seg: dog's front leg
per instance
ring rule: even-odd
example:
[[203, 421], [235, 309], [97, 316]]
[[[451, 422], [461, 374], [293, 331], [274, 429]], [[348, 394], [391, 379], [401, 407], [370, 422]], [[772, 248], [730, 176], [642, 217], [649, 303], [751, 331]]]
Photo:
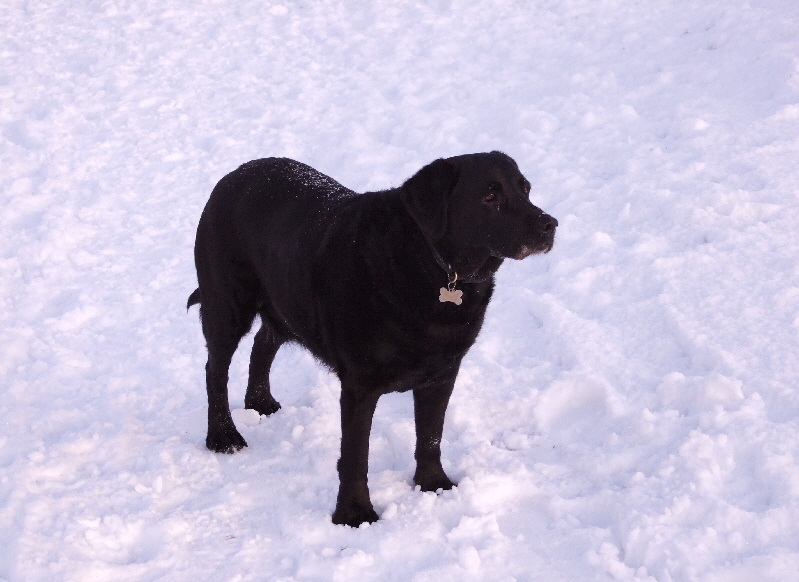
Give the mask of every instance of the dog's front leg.
[[447, 476], [442, 467], [440, 458], [441, 454], [440, 446], [443, 429], [445, 413], [454, 384], [454, 378], [449, 383], [439, 386], [414, 389], [413, 393], [414, 401], [414, 412], [416, 428], [416, 444], [415, 457], [417, 464], [414, 481], [424, 491], [449, 490], [455, 485]]
[[358, 386], [351, 386], [347, 381], [342, 381], [341, 406], [341, 426], [342, 430], [341, 449], [341, 456], [337, 464], [340, 482], [336, 508], [332, 517], [332, 523], [356, 527], [365, 522], [373, 523], [379, 519], [371, 504], [367, 481], [369, 438], [373, 416], [379, 396], [377, 392], [363, 392]]

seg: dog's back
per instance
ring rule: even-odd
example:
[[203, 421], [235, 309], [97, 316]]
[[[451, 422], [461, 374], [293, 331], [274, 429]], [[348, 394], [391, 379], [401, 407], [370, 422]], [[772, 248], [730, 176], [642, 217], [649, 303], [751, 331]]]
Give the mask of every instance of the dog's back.
[[248, 162], [224, 177], [214, 189], [202, 215], [198, 229], [198, 243], [223, 248], [232, 253], [240, 260], [256, 252], [280, 252], [285, 259], [301, 238], [306, 243], [308, 237], [318, 237], [330, 221], [328, 215], [356, 194], [325, 175], [302, 163], [284, 158], [266, 158]]
[[[266, 158], [248, 162], [224, 177], [214, 189], [199, 221], [195, 250], [199, 289], [189, 298], [189, 305], [200, 302], [203, 317], [213, 317], [212, 310], [236, 313], [251, 321], [255, 313], [268, 317], [291, 339], [308, 335], [304, 332], [314, 325], [307, 319], [314, 313], [295, 304], [306, 302], [311, 293], [313, 257], [307, 256], [316, 252], [325, 239], [326, 232], [334, 222], [333, 218], [356, 194], [327, 176], [300, 162], [283, 158]], [[235, 301], [236, 305], [227, 310], [219, 303]], [[298, 316], [306, 321], [297, 321]]]

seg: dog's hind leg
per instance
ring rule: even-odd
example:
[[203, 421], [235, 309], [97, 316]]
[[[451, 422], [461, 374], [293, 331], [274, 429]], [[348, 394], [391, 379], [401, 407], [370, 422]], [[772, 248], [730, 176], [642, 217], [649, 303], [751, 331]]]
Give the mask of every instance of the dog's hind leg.
[[262, 313], [261, 318], [262, 322], [261, 327], [255, 336], [249, 366], [249, 376], [245, 399], [245, 408], [255, 410], [263, 415], [269, 415], [280, 409], [280, 404], [272, 397], [269, 379], [269, 372], [276, 353], [285, 340], [279, 335]]
[[240, 340], [249, 330], [255, 315], [255, 309], [249, 310], [245, 309], [243, 313], [233, 313], [234, 307], [215, 303], [210, 298], [203, 296], [201, 307], [201, 318], [208, 351], [208, 360], [206, 366], [206, 383], [208, 399], [208, 431], [206, 441], [207, 448], [217, 453], [233, 453], [248, 445], [236, 428], [231, 416], [228, 398], [228, 374], [231, 360]]

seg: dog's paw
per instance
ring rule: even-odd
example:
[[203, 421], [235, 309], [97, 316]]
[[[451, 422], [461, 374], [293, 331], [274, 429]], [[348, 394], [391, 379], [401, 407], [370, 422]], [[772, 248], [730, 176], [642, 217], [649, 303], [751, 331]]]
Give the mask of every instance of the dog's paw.
[[206, 440], [206, 447], [210, 450], [217, 453], [232, 454], [243, 448], [247, 447], [246, 441], [235, 428], [221, 433], [213, 435], [209, 433]]
[[422, 491], [429, 492], [434, 492], [440, 490], [449, 490], [457, 485], [444, 475], [443, 479], [434, 480], [422, 482], [415, 480], [415, 484], [419, 485]]
[[333, 523], [337, 525], [346, 525], [352, 527], [357, 527], [364, 523], [374, 523], [379, 519], [370, 502], [368, 507], [353, 504], [348, 506], [344, 507], [339, 502], [332, 516]]
[[369, 497], [368, 488], [365, 481], [351, 484], [341, 484], [337, 500], [336, 508], [332, 516], [333, 523], [339, 525], [347, 525], [353, 527], [357, 527], [363, 523], [375, 523], [378, 519], [378, 515], [374, 510]]
[[421, 490], [427, 492], [434, 492], [440, 489], [444, 490], [448, 490], [457, 485], [449, 479], [439, 464], [425, 467], [418, 466], [414, 479], [414, 483], [420, 486]]
[[278, 411], [281, 407], [280, 403], [270, 396], [268, 399], [261, 399], [250, 401], [245, 400], [245, 408], [255, 410], [261, 415], [268, 416]]

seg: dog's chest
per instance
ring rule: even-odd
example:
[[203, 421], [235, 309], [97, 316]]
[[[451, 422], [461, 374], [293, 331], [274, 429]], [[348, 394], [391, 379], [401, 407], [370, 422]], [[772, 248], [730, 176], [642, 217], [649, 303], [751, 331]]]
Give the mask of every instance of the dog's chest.
[[424, 335], [426, 342], [432, 345], [442, 347], [450, 347], [457, 351], [463, 349], [464, 344], [467, 344], [466, 349], [473, 343], [479, 330], [479, 325], [476, 329], [474, 322], [469, 321], [464, 323], [454, 324], [431, 323], [427, 325]]
[[404, 325], [398, 321], [386, 321], [374, 334], [368, 344], [375, 360], [384, 365], [399, 363], [406, 360], [409, 362], [423, 360], [429, 355], [438, 354], [460, 358], [474, 343], [482, 323], [482, 317], [454, 322], [438, 320], [423, 322], [417, 322], [413, 325]]

